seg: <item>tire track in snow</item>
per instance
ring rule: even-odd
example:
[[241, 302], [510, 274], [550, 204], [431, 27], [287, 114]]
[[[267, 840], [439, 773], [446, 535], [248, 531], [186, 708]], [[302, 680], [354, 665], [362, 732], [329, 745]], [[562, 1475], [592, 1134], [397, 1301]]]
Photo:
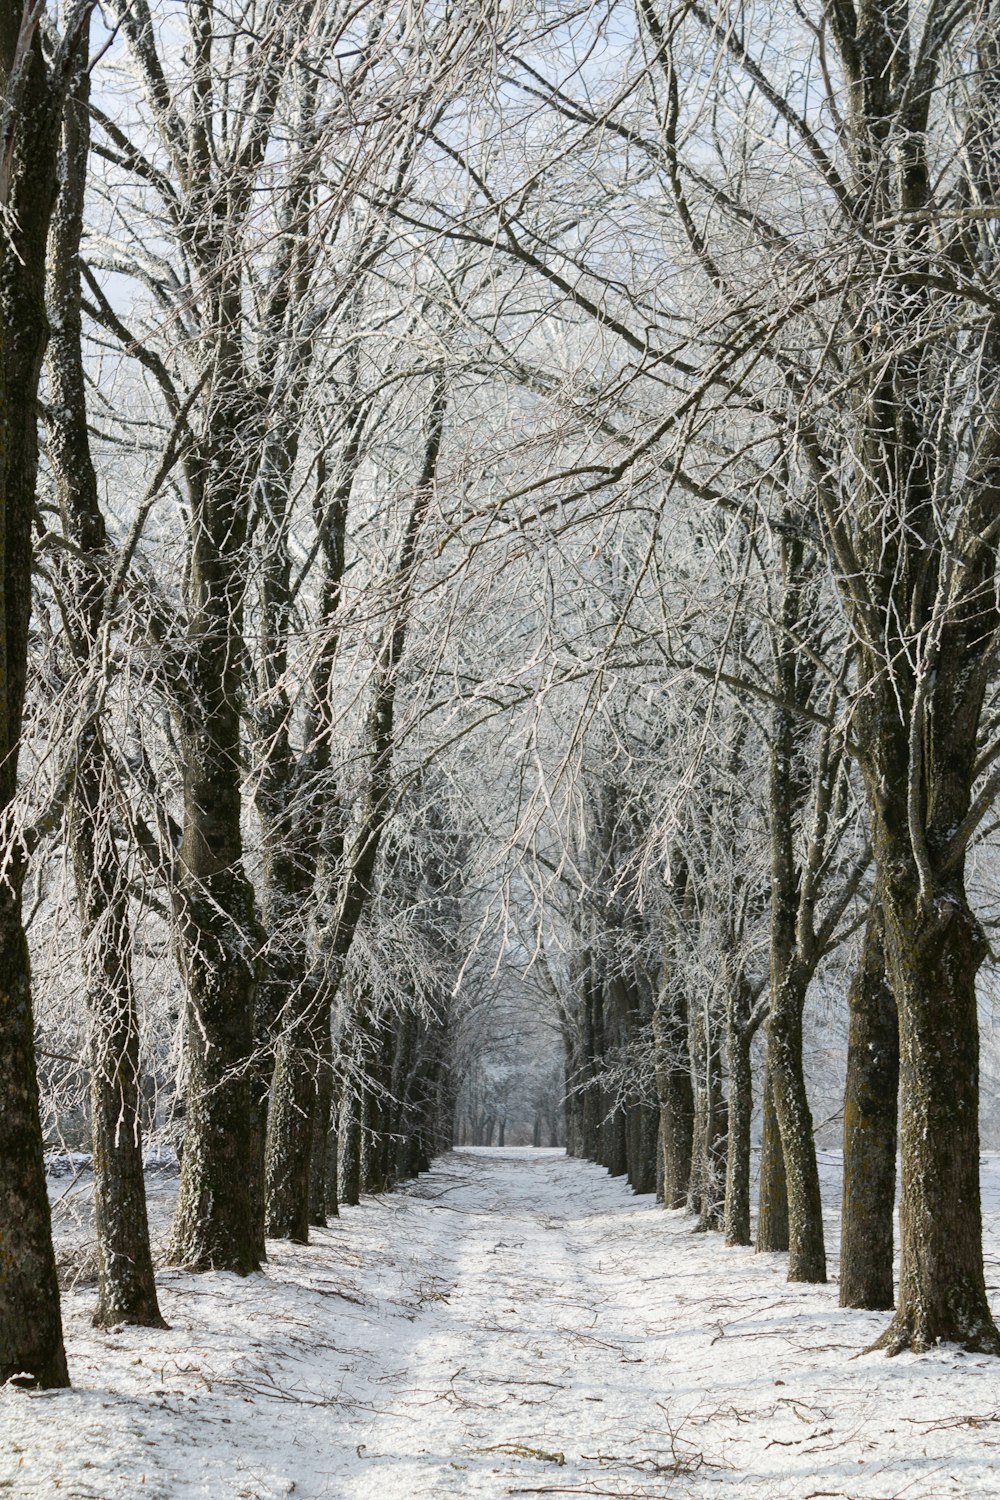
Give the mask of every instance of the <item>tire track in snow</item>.
[[584, 1248], [603, 1212], [648, 1211], [649, 1201], [632, 1198], [624, 1186], [561, 1154], [538, 1151], [469, 1151], [455, 1151], [405, 1192], [405, 1201], [430, 1224], [421, 1244], [428, 1272], [433, 1271], [426, 1302], [406, 1339], [406, 1376], [395, 1385], [389, 1408], [373, 1421], [363, 1442], [362, 1467], [351, 1475], [343, 1492], [346, 1500], [400, 1496], [501, 1495], [523, 1483], [579, 1484], [595, 1476], [595, 1464], [582, 1461], [579, 1445], [595, 1454], [603, 1437], [614, 1434], [620, 1444], [628, 1411], [651, 1408], [643, 1340], [625, 1326], [609, 1278]]

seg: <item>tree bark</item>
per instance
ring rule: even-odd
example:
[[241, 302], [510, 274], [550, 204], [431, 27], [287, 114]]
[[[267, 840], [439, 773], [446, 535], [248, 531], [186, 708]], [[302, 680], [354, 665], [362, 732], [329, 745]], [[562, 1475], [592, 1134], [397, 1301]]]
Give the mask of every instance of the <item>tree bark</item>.
[[819, 958], [812, 926], [818, 884], [809, 863], [823, 847], [830, 792], [829, 735], [824, 731], [815, 771], [815, 798], [809, 856], [805, 862], [797, 858], [796, 813], [804, 807], [808, 777], [803, 746], [804, 726], [793, 718], [792, 703], [807, 703], [813, 668], [800, 669], [794, 644], [805, 623], [816, 562], [799, 539], [783, 535], [780, 539], [780, 610], [772, 650], [776, 702], [768, 758], [768, 819], [771, 875], [770, 1004], [767, 1022], [767, 1076], [784, 1161], [783, 1187], [788, 1219], [789, 1281], [826, 1282], [826, 1265], [820, 1187], [811, 1113], [805, 1083], [802, 1049], [803, 1014], [807, 990]]
[[[97, 1325], [165, 1326], [157, 1302], [146, 1206], [140, 1112], [139, 1040], [132, 970], [132, 938], [127, 877], [122, 867], [113, 825], [115, 794], [99, 723], [91, 721], [80, 728], [68, 830], [75, 881], [88, 1005], [91, 1017], [90, 1086], [98, 1273]], [[90, 449], [82, 342], [80, 258], [89, 140], [87, 45], [89, 28], [81, 34], [63, 120], [60, 189], [50, 232], [47, 288], [52, 327], [48, 351], [48, 447], [64, 529], [77, 551], [60, 569], [70, 649], [82, 674], [93, 668], [99, 650], [105, 603], [105, 579], [110, 553]]]
[[688, 1031], [686, 1009], [680, 990], [667, 991], [664, 987], [659, 994], [653, 1013], [653, 1030], [656, 1055], [656, 1076], [660, 1110], [663, 1163], [663, 1208], [681, 1208], [686, 1205], [690, 1179], [693, 1143], [694, 1099], [688, 1048]]
[[348, 1206], [356, 1206], [360, 1203], [361, 1185], [361, 1137], [360, 1102], [356, 1093], [352, 1093], [341, 1100], [340, 1117], [339, 1168], [340, 1202]]
[[[193, 499], [188, 593], [187, 676], [179, 706], [184, 754], [184, 823], [179, 863], [180, 937], [187, 1003], [187, 1107], [180, 1190], [169, 1253], [171, 1263], [192, 1270], [226, 1270], [245, 1275], [259, 1269], [264, 1256], [263, 1225], [255, 1215], [245, 1153], [255, 1125], [251, 1078], [261, 934], [253, 891], [243, 865], [241, 769], [241, 715], [247, 507], [244, 469], [249, 442], [239, 339], [241, 303], [238, 289], [229, 284], [209, 298], [216, 339], [214, 377], [205, 415], [207, 451], [200, 453]], [[206, 278], [214, 286], [222, 256], [207, 252]]]
[[127, 890], [108, 823], [110, 791], [101, 781], [102, 747], [95, 733], [82, 748], [70, 818], [70, 835], [83, 940], [88, 1002], [91, 1014], [90, 1084], [95, 1226], [98, 1250], [98, 1302], [93, 1321], [97, 1327], [111, 1327], [123, 1323], [152, 1327], [166, 1327], [158, 1305], [148, 1227], [140, 1117], [140, 1073], [138, 1028], [132, 976], [130, 927]]
[[[311, 1203], [311, 1160], [315, 1123], [317, 1062], [314, 1052], [315, 1031], [308, 1005], [294, 999], [295, 1015], [282, 1029], [275, 1050], [275, 1064], [268, 1124], [265, 1164], [266, 1233], [270, 1236], [308, 1244]], [[299, 984], [306, 982], [298, 975]]]
[[975, 980], [988, 948], [980, 926], [968, 905], [960, 870], [953, 871], [930, 910], [925, 906], [887, 825], [878, 830], [887, 877], [882, 888], [888, 968], [900, 1016], [900, 1065], [902, 1186], [900, 1204], [901, 1265], [897, 1310], [892, 1324], [875, 1346], [894, 1353], [906, 1347], [918, 1352], [940, 1341], [958, 1342], [968, 1349], [1000, 1354], [1000, 1339], [989, 1308], [983, 1271], [979, 1162], [978, 1021]]
[[728, 1247], [751, 1245], [751, 1216], [750, 1197], [752, 1094], [751, 1039], [746, 1025], [730, 1014], [727, 1024], [727, 1057], [729, 1081], [726, 1179], [724, 1217], [725, 1241]]
[[849, 1028], [843, 1135], [843, 1185], [839, 1305], [867, 1309], [893, 1308], [893, 1269], [899, 1062], [898, 1019], [895, 1000], [885, 972], [884, 919], [880, 901], [875, 897], [869, 912], [861, 955], [848, 992]]
[[762, 1098], [762, 1135], [758, 1198], [758, 1217], [755, 1248], [758, 1253], [788, 1251], [789, 1245], [788, 1202], [784, 1160], [768, 1060], [766, 1065]]
[[772, 991], [771, 1009], [767, 1023], [769, 1072], [782, 1149], [787, 1198], [789, 1253], [788, 1280], [824, 1283], [827, 1279], [820, 1188], [811, 1110], [809, 1106], [802, 1063], [802, 1019], [806, 982], [793, 964], [776, 992]]
[[[635, 1192], [642, 1194], [655, 1192], [657, 1169], [657, 1146], [659, 1123], [659, 1110], [647, 1103], [636, 1101], [629, 1110], [628, 1121], [628, 1179]], [[541, 1144], [542, 1124], [540, 1116], [537, 1122], [538, 1145]]]
[[314, 1084], [315, 1091], [312, 1115], [313, 1138], [310, 1156], [309, 1213], [310, 1224], [316, 1227], [325, 1227], [328, 1216], [338, 1217], [338, 1170], [335, 1125], [330, 1124], [334, 1117], [334, 1058], [329, 1016], [322, 1007], [315, 1041], [316, 1061]]
[[[950, 303], [937, 304], [928, 286], [914, 289], [912, 267], [940, 261], [925, 215], [936, 191], [928, 136], [934, 69], [908, 61], [909, 10], [883, 1], [856, 37], [837, 36], [851, 93], [857, 172], [880, 270], [855, 289], [853, 363], [868, 379], [857, 406], [862, 425], [852, 436], [858, 458], [848, 555], [837, 537], [841, 592], [859, 641], [859, 760], [864, 774], [885, 930], [886, 969], [899, 1016], [901, 1121], [900, 1276], [896, 1313], [879, 1347], [920, 1351], [941, 1340], [1000, 1355], [1000, 1337], [985, 1294], [979, 1177], [979, 1046], [975, 979], [988, 947], [965, 890], [966, 850], [983, 808], [974, 802], [984, 696], [995, 671], [998, 638], [996, 518], [1000, 504], [1000, 407], [995, 390], [1000, 348], [995, 320], [978, 339], [969, 333], [960, 447], [947, 438], [956, 417], [951, 374], [956, 356]], [[996, 199], [1000, 48], [993, 15], [970, 33], [968, 135], [954, 192], [978, 203]], [[983, 225], [948, 245], [966, 275], [993, 261], [992, 230]], [[882, 170], [881, 142], [903, 125], [908, 143], [893, 174]], [[937, 336], [912, 342], [917, 321]], [[837, 529], [825, 500], [828, 536]], [[872, 329], [881, 355], [872, 361]]]
[[[0, 635], [0, 808], [3, 880], [0, 885], [0, 1200], [0, 1379], [52, 1388], [68, 1385], [40, 1124], [29, 959], [22, 914], [25, 850], [12, 819], [25, 694], [38, 457], [37, 406], [40, 373], [48, 334], [45, 306], [46, 241], [56, 195], [56, 161], [66, 78], [47, 74], [37, 14], [32, 25], [23, 6], [10, 0], [0, 7], [0, 87], [11, 132], [5, 140], [0, 210], [5, 226], [0, 242]], [[69, 55], [78, 43], [69, 33], [63, 41]], [[85, 8], [73, 20], [78, 28], [90, 13]]]
[[700, 1006], [691, 1026], [691, 1055], [694, 1080], [694, 1118], [688, 1205], [689, 1211], [698, 1215], [697, 1231], [702, 1232], [722, 1229], [724, 1203], [724, 1176], [727, 1145], [725, 1112], [723, 1106], [720, 1042], [717, 1017], [710, 1013], [707, 1003]]

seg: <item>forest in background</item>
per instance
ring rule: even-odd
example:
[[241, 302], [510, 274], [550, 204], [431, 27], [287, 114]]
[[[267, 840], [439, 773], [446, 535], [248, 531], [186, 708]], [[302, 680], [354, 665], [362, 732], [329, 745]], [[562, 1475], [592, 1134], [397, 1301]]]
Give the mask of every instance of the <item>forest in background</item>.
[[[1000, 11], [992, 0], [830, 0], [812, 5], [359, 0], [0, 0], [1, 619], [0, 686], [0, 1378], [57, 1387], [67, 1380], [45, 1176], [45, 1147], [86, 1149], [94, 1170], [99, 1326], [160, 1323], [144, 1196], [144, 1135], [180, 1153], [180, 1190], [167, 1261], [190, 1270], [259, 1270], [268, 1236], [306, 1242], [310, 1226], [420, 1170], [455, 1138], [485, 1139], [515, 1110], [538, 1144], [565, 1143], [735, 1243], [787, 1251], [790, 1280], [825, 1280], [822, 1205], [803, 1039], [819, 1003], [847, 1026], [841, 1303], [894, 1311], [881, 1344], [891, 1352], [947, 1341], [1000, 1353], [982, 1271], [979, 1038], [996, 983], [1000, 476]], [[751, 1217], [751, 1121], [762, 1115], [758, 1203]], [[898, 1146], [900, 1239], [892, 1232]]]

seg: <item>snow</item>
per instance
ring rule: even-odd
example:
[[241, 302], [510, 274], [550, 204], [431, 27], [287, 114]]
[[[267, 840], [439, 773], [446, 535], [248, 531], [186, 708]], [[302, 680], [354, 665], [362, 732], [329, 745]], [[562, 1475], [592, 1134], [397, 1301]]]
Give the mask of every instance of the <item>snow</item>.
[[[266, 1274], [250, 1278], [161, 1272], [158, 1281], [169, 1332], [92, 1330], [93, 1288], [77, 1287], [63, 1302], [74, 1390], [56, 1393], [0, 1392], [0, 1495], [91, 1500], [265, 1500], [289, 1494], [309, 1500], [410, 1500], [419, 1497], [591, 1494], [614, 1497], [905, 1500], [996, 1495], [1000, 1420], [1000, 1362], [945, 1347], [921, 1358], [858, 1354], [885, 1324], [885, 1315], [840, 1311], [835, 1288], [788, 1285], [783, 1257], [726, 1249], [718, 1235], [696, 1235], [683, 1213], [663, 1211], [598, 1168], [555, 1151], [462, 1149], [439, 1160], [430, 1173], [396, 1194], [364, 1201], [304, 1248], [272, 1243]], [[1000, 1265], [1000, 1157], [984, 1157], [988, 1283]], [[836, 1156], [823, 1154], [832, 1269], [836, 1272]], [[160, 1174], [154, 1191], [153, 1226], [165, 1217], [177, 1178]]]

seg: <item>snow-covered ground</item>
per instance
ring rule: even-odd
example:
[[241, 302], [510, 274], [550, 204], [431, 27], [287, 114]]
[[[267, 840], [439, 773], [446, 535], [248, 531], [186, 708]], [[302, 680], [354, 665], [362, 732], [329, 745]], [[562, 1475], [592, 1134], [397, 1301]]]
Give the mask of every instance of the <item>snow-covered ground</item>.
[[[87, 1322], [94, 1291], [82, 1286], [64, 1298], [73, 1391], [47, 1394], [0, 1392], [0, 1494], [51, 1500], [256, 1500], [292, 1494], [305, 1500], [403, 1500], [446, 1496], [586, 1495], [676, 1500], [712, 1496], [925, 1500], [1000, 1495], [1000, 1362], [944, 1348], [922, 1358], [857, 1354], [884, 1324], [884, 1316], [838, 1310], [836, 1284], [814, 1289], [785, 1283], [784, 1257], [725, 1250], [719, 1236], [696, 1236], [682, 1213], [665, 1213], [599, 1169], [548, 1150], [463, 1150], [444, 1157], [424, 1178], [384, 1200], [369, 1199], [304, 1248], [273, 1244], [266, 1276], [159, 1275], [168, 1332], [95, 1333]], [[984, 1158], [988, 1282], [1000, 1281], [1000, 1157]], [[837, 1163], [824, 1158], [834, 1252]], [[167, 1204], [170, 1179], [160, 1179], [157, 1212]]]

